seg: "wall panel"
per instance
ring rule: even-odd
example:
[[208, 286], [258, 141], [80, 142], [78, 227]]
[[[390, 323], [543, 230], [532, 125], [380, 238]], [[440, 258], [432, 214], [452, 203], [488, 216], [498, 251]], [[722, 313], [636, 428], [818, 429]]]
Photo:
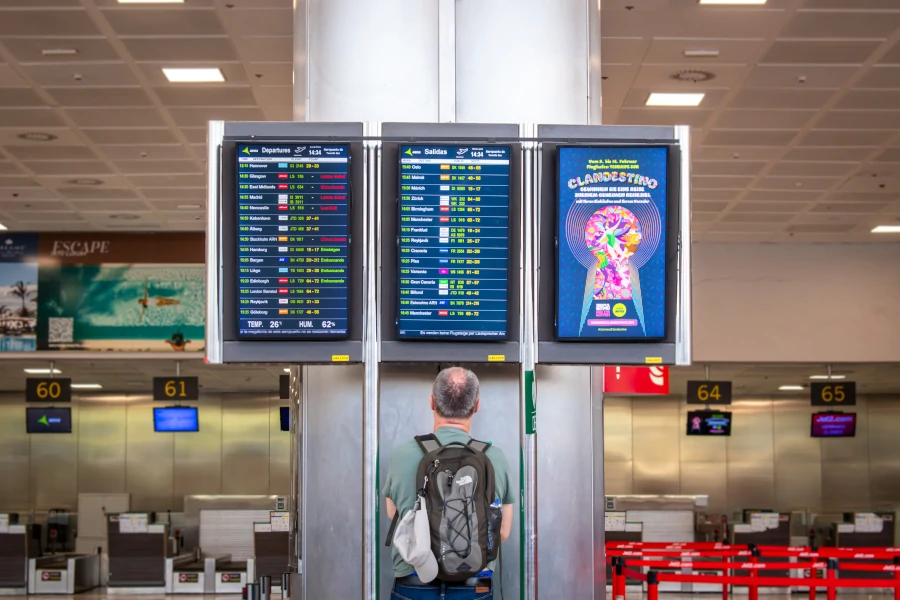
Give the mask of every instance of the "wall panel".
[[775, 498], [774, 487], [773, 413], [771, 400], [741, 400], [734, 403], [731, 408], [733, 414], [732, 435], [727, 440], [728, 471], [727, 476], [727, 492], [730, 506], [734, 506], [735, 499], [740, 499], [741, 507], [766, 508], [774, 507]]
[[269, 462], [269, 495], [289, 496], [291, 487], [290, 475], [290, 432], [280, 430], [280, 406], [289, 406], [289, 400], [279, 400], [278, 394], [270, 394], [269, 399], [269, 437], [270, 441]]
[[126, 427], [126, 492], [131, 494], [131, 510], [150, 510], [163, 511], [174, 508], [174, 433], [158, 433], [154, 431], [152, 410], [154, 403], [145, 396], [127, 404]]
[[900, 441], [898, 441], [898, 424], [900, 424], [900, 402], [896, 398], [878, 397], [869, 397], [867, 403], [867, 431], [857, 431], [858, 436], [865, 435], [868, 440], [868, 458], [870, 482], [870, 503], [873, 508], [893, 510], [900, 502]]
[[864, 510], [870, 503], [870, 487], [868, 437], [869, 416], [867, 410], [867, 399], [861, 396], [855, 409], [857, 416], [857, 436], [853, 438], [835, 439], [821, 439], [822, 504], [825, 511], [833, 512]]
[[31, 478], [30, 476], [32, 505], [36, 510], [46, 510], [56, 508], [73, 509], [77, 507], [77, 467], [78, 433], [74, 426], [78, 421], [78, 406], [71, 406], [71, 413], [73, 428], [73, 435], [59, 434], [30, 435], [30, 462]]
[[679, 399], [680, 408], [678, 412], [678, 431], [680, 455], [680, 494], [709, 494], [709, 510], [714, 511], [724, 511], [727, 506], [727, 438], [686, 436], [688, 411], [703, 407], [688, 406]]
[[78, 439], [78, 493], [124, 493], [126, 489], [126, 445], [127, 395], [101, 395], [79, 396], [75, 399], [79, 409], [76, 428]]
[[665, 494], [666, 490], [679, 489], [680, 481], [679, 441], [683, 433], [679, 426], [680, 408], [678, 403], [668, 398], [636, 398], [632, 405], [633, 420], [632, 425], [634, 468], [633, 494]]
[[185, 495], [214, 494], [221, 494], [222, 478], [222, 402], [219, 396], [210, 397], [204, 395], [199, 403], [191, 403], [198, 407], [199, 428], [197, 432], [174, 433], [173, 476], [173, 511], [183, 511], [183, 499]]
[[30, 458], [30, 446], [29, 437], [26, 433], [25, 410], [21, 396], [5, 396], [0, 399], [0, 510], [26, 512], [31, 509]]
[[270, 422], [269, 404], [267, 395], [249, 396], [245, 394], [222, 394], [222, 482], [221, 489], [223, 494], [267, 494], [269, 490], [269, 468]]
[[807, 508], [818, 511], [822, 508], [822, 470], [821, 441], [810, 436], [812, 407], [805, 401], [779, 399], [773, 401], [774, 463], [775, 505], [781, 510], [797, 510]]

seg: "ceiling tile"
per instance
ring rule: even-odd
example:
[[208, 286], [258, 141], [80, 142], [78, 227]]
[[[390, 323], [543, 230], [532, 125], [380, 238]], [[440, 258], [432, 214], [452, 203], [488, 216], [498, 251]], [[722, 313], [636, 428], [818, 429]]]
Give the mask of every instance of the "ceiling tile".
[[80, 211], [86, 211], [90, 212], [103, 211], [107, 212], [114, 211], [128, 212], [139, 211], [148, 211], [147, 204], [139, 200], [132, 200], [128, 201], [123, 199], [107, 200], [98, 199], [96, 200], [71, 200], [70, 202], [73, 207]]
[[708, 110], [651, 108], [623, 108], [620, 112], [618, 118], [618, 124], [637, 125], [687, 125], [693, 127], [703, 127], [713, 112]]
[[745, 201], [736, 203], [731, 212], [740, 213], [760, 213], [783, 214], [796, 214], [806, 209], [811, 204], [804, 202], [774, 201], [772, 202], [748, 202]]
[[843, 233], [851, 231], [856, 225], [852, 223], [845, 223], [843, 224], [793, 224], [788, 226], [788, 231], [792, 233]]
[[[643, 59], [644, 63], [658, 63], [674, 65], [680, 65], [686, 69], [715, 70], [716, 65], [740, 65], [757, 63], [766, 47], [766, 42], [761, 39], [723, 39], [654, 39]], [[715, 58], [691, 58], [684, 55], [684, 50], [715, 50], [719, 52], [719, 56]], [[606, 62], [605, 56], [601, 54], [602, 59]]]
[[85, 219], [78, 213], [72, 210], [58, 211], [49, 211], [37, 212], [32, 209], [21, 211], [4, 211], [16, 220], [25, 223], [42, 223], [46, 221], [84, 221]]
[[[37, 64], [46, 63], [75, 62], [102, 61], [117, 61], [121, 59], [110, 43], [106, 39], [86, 38], [16, 38], [10, 37], [2, 41], [6, 47], [20, 63], [33, 63]], [[64, 55], [42, 56], [42, 49], [70, 48], [77, 50], [75, 55]]]
[[691, 208], [693, 213], [718, 213], [724, 211], [729, 206], [729, 202], [704, 202], [692, 201]]
[[733, 212], [723, 216], [721, 221], [725, 223], [770, 223], [783, 222], [784, 218], [777, 214], [751, 213], [739, 213]]
[[700, 38], [709, 37], [711, 32], [715, 32], [715, 37], [727, 39], [754, 38], [764, 38], [775, 35], [785, 23], [786, 17], [783, 11], [758, 10], [730, 7], [734, 10], [697, 10], [695, 5], [689, 8], [649, 11], [604, 11], [602, 22], [603, 33], [623, 37], [670, 37], [673, 31], [672, 24], [677, 23], [678, 38]]
[[[837, 89], [843, 86], [858, 71], [858, 67], [851, 66], [775, 65], [758, 65], [753, 69], [743, 85], [748, 88], [826, 88]], [[799, 81], [803, 79], [803, 84]]]
[[879, 131], [872, 130], [864, 131], [838, 130], [814, 130], [807, 133], [799, 142], [799, 146], [878, 146], [883, 144], [893, 136], [893, 132], [885, 130]]
[[35, 92], [30, 89], [24, 88], [7, 88], [0, 90], [0, 107], [44, 107], [43, 101]]
[[257, 63], [249, 63], [248, 69], [251, 79], [260, 83], [268, 85], [292, 86], [293, 78], [293, 66], [291, 62], [271, 63]]
[[176, 137], [172, 133], [169, 129], [158, 128], [128, 129], [86, 129], [85, 134], [94, 142], [98, 144], [131, 144], [136, 145], [159, 144], [170, 144], [177, 141]]
[[4, 198], [0, 200], [0, 210], [5, 211], [52, 211], [71, 210], [71, 207], [64, 202], [57, 199], [47, 200], [28, 200], [16, 199], [8, 200]]
[[753, 181], [754, 177], [738, 176], [700, 176], [694, 175], [691, 179], [692, 188], [696, 190], [705, 189], [742, 189], [746, 187]]
[[7, 161], [2, 161], [0, 164], [0, 176], [8, 175], [19, 176], [23, 176], [28, 175], [17, 167], [14, 163]]
[[[179, 36], [224, 35], [225, 31], [215, 11], [207, 9], [194, 10], [187, 8], [165, 9], [157, 7], [145, 10], [133, 10], [131, 6], [103, 11], [104, 15], [119, 36], [146, 36], [150, 35]], [[291, 25], [294, 19], [290, 19]]]
[[176, 212], [185, 213], [193, 209], [180, 209], [179, 206], [195, 206], [199, 208], [195, 210], [202, 210], [205, 206], [205, 202], [180, 199], [172, 199], [170, 200], [155, 200], [149, 202], [155, 209], [172, 213]]
[[[59, 87], [81, 85], [86, 86], [131, 86], [138, 85], [138, 81], [127, 66], [123, 63], [106, 63], [100, 64], [78, 63], [70, 63], [68, 64], [35, 64], [22, 66], [23, 71], [38, 84], [49, 87]], [[81, 77], [80, 81], [76, 80], [76, 75]]]
[[704, 144], [712, 145], [735, 146], [782, 146], [788, 144], [798, 133], [794, 131], [776, 130], [713, 130], [703, 140]]
[[884, 110], [897, 109], [900, 105], [900, 90], [884, 90], [880, 91], [872, 90], [858, 90], [850, 89], [843, 97], [834, 108], [841, 109], [863, 109]]
[[879, 202], [867, 203], [863, 202], [849, 203], [836, 203], [828, 202], [814, 205], [810, 212], [815, 213], [850, 214], [873, 214], [879, 212], [890, 204], [886, 202]]
[[264, 108], [272, 108], [276, 107], [287, 108], [292, 108], [293, 104], [293, 95], [294, 89], [290, 86], [258, 86], [255, 90], [255, 96], [260, 106]]
[[777, 147], [738, 147], [716, 146], [703, 146], [692, 150], [692, 161], [701, 161], [746, 160], [750, 161], [761, 160], [765, 161], [774, 159], [781, 155], [784, 149]]
[[137, 174], [156, 174], [160, 175], [179, 174], [187, 174], [202, 173], [203, 171], [193, 160], [132, 160], [122, 161], [114, 161], [116, 168], [126, 175]]
[[91, 160], [97, 158], [91, 150], [85, 146], [63, 146], [41, 145], [34, 145], [32, 146], [7, 146], [6, 150], [16, 158], [20, 160]]
[[63, 124], [62, 120], [57, 116], [55, 112], [48, 108], [35, 108], [33, 109], [0, 109], [0, 127], [34, 127], [34, 128], [59, 126]]
[[11, 66], [3, 64], [0, 64], [0, 87], [4, 88], [21, 87], [27, 87], [28, 83], [15, 72]]
[[293, 36], [287, 36], [282, 37], [270, 36], [237, 36], [232, 38], [242, 59], [251, 62], [291, 62], [293, 57]]
[[[141, 145], [137, 146], [119, 145], [104, 145], [99, 147], [102, 154], [111, 160], [156, 161], [191, 160], [192, 158], [183, 145], [177, 144], [169, 144], [167, 145]], [[205, 155], [205, 146], [200, 154]]]
[[803, 191], [801, 187], [790, 190], [770, 190], [752, 189], [747, 191], [743, 198], [743, 202], [802, 202], [806, 203], [814, 201], [822, 196], [822, 192], [818, 191]]
[[785, 160], [794, 161], [822, 161], [837, 162], [841, 161], [854, 162], [862, 161], [873, 153], [873, 147], [854, 147], [847, 146], [838, 148], [823, 148], [811, 147], [797, 148], [790, 150], [784, 158]]
[[78, 126], [87, 128], [96, 127], [155, 127], [164, 126], [165, 122], [162, 118], [158, 110], [151, 108], [109, 108], [105, 109], [70, 109], [66, 112]]
[[849, 203], [867, 203], [872, 204], [885, 202], [886, 198], [890, 199], [890, 196], [886, 196], [881, 193], [863, 193], [839, 191], [829, 195], [826, 200], [828, 204]]
[[154, 90], [162, 103], [167, 106], [218, 107], [222, 106], [233, 107], [256, 107], [257, 103], [251, 87], [228, 86], [224, 87], [205, 88], [201, 87], [180, 88], [172, 87], [161, 87]]
[[643, 38], [617, 38], [601, 36], [601, 59], [604, 64], [611, 63], [629, 64], [642, 62], [647, 52], [649, 41]]
[[735, 199], [739, 195], [740, 191], [738, 190], [714, 190], [704, 189], [692, 191], [692, 202], [697, 201], [708, 201], [713, 200], [730, 201]]
[[718, 213], [696, 212], [692, 214], [691, 223], [692, 233], [696, 233], [698, 230], [698, 224], [704, 224], [716, 221], [719, 217]]
[[34, 177], [40, 184], [46, 187], [57, 190], [64, 195], [68, 195], [68, 188], [95, 190], [99, 191], [103, 189], [123, 188], [127, 188], [128, 184], [123, 177], [117, 175], [101, 174], [91, 174], [88, 178], [100, 180], [100, 185], [81, 185], [73, 184], [73, 181], [80, 178], [78, 176], [68, 175], [38, 175]]
[[886, 148], [883, 152], [876, 156], [873, 160], [880, 162], [885, 162], [900, 163], [900, 148]]
[[259, 10], [255, 8], [247, 10], [234, 9], [224, 13], [224, 18], [229, 31], [237, 35], [261, 35], [288, 36], [293, 34], [293, 11], [289, 8], [278, 10]]
[[873, 41], [842, 41], [776, 41], [763, 58], [761, 62], [771, 64], [862, 64], [879, 46], [881, 42]]
[[190, 37], [184, 38], [166, 37], [164, 38], [134, 38], [122, 40], [127, 50], [136, 61], [178, 63], [202, 63], [209, 62], [213, 63], [238, 61], [238, 57], [230, 40], [226, 37]]
[[205, 188], [191, 187], [189, 188], [148, 188], [142, 190], [142, 194], [151, 201], [166, 200], [177, 200], [186, 203], [197, 203], [206, 204], [206, 192]]
[[0, 201], [29, 201], [34, 200], [38, 201], [47, 200], [54, 200], [58, 198], [52, 191], [36, 186], [28, 188], [6, 188], [0, 191]]
[[821, 109], [835, 92], [829, 90], [795, 89], [743, 89], [735, 97], [731, 104], [730, 108], [769, 109]]
[[849, 192], [852, 193], [877, 194], [891, 194], [895, 196], [900, 193], [900, 177], [894, 178], [874, 178], [868, 175], [858, 175], [847, 180], [839, 189], [841, 193]]
[[122, 187], [105, 189], [104, 188], [84, 186], [85, 187], [64, 187], [57, 190], [60, 194], [69, 199], [103, 200], [137, 199], [137, 195], [133, 190]]
[[773, 176], [808, 177], [842, 177], [847, 175], [856, 168], [857, 164], [851, 163], [805, 162], [798, 162], [780, 161], [774, 165], [769, 174]]
[[179, 127], [206, 127], [209, 120], [242, 121], [259, 121], [264, 120], [262, 112], [257, 108], [228, 108], [211, 107], [198, 109], [178, 108], [173, 108], [168, 111]]
[[29, 177], [16, 177], [0, 176], [0, 188], [20, 188], [37, 187], [38, 183], [33, 179]]
[[733, 233], [754, 233], [777, 232], [783, 231], [785, 227], [783, 219], [774, 219], [773, 222], [751, 223], [719, 223], [714, 226], [713, 231]]
[[99, 36], [100, 32], [84, 9], [65, 9], [63, 10], [22, 10], [4, 11], [0, 20], [0, 36]]
[[108, 174], [112, 172], [109, 166], [104, 162], [96, 160], [92, 161], [75, 161], [66, 160], [62, 161], [28, 161], [23, 163], [26, 167], [37, 175], [58, 175], [87, 176]]
[[705, 175], [757, 175], [765, 166], [766, 162], [750, 162], [742, 160], [720, 161], [710, 162], [693, 160], [692, 163], [692, 176]]
[[830, 189], [840, 181], [840, 177], [783, 177], [767, 176], [754, 184], [754, 187], [759, 190], [791, 190], [798, 189], [816, 191]]
[[181, 128], [181, 132], [187, 139], [190, 144], [206, 144], [208, 131], [206, 126], [202, 128]]
[[80, 0], [5, 0], [3, 4], [3, 8], [68, 8], [81, 7]]
[[145, 92], [139, 87], [122, 87], [120, 88], [50, 88], [46, 91], [63, 107], [124, 107], [153, 106], [152, 102]]
[[866, 111], [832, 110], [817, 122], [816, 127], [824, 129], [850, 129], [854, 130], [867, 129], [881, 130], [888, 129], [900, 130], [900, 110], [894, 111]]
[[128, 176], [127, 180], [139, 188], [179, 188], [190, 187], [205, 188], [206, 182], [206, 177], [201, 174], [196, 175], [173, 175], [164, 177], [136, 175]]
[[816, 115], [816, 111], [812, 110], [725, 110], [715, 123], [715, 128], [740, 129], [763, 128], [770, 129], [801, 129]]
[[900, 67], [894, 66], [875, 66], [868, 70], [859, 82], [856, 88], [875, 88], [879, 89], [888, 88], [900, 88]]
[[896, 0], [806, 0], [804, 7], [811, 9], [857, 9], [861, 10], [876, 9], [896, 9]]
[[800, 11], [796, 15], [778, 35], [782, 38], [797, 39], [801, 38], [824, 39], [836, 39], [841, 38], [858, 40], [863, 39], [887, 39], [900, 25], [900, 14], [889, 12], [881, 13], [876, 16], [869, 12], [840, 10], [842, 11]]

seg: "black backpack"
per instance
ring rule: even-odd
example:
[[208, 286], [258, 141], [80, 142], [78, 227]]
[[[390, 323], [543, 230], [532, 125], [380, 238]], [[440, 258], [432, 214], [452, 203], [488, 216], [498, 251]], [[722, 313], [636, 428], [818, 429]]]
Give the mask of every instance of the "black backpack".
[[469, 444], [453, 443], [443, 446], [433, 434], [415, 437], [424, 454], [418, 467], [416, 483], [419, 495], [424, 495], [427, 504], [432, 550], [439, 566], [438, 579], [447, 582], [465, 581], [483, 571], [489, 562], [496, 560], [500, 549], [500, 530], [502, 510], [495, 488], [495, 473], [491, 462], [485, 453], [490, 444], [470, 439]]

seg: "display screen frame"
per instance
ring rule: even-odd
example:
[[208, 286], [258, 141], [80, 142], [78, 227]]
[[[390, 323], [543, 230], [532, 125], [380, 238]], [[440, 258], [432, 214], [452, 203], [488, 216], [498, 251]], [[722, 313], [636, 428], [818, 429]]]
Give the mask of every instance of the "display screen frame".
[[[637, 365], [673, 365], [690, 356], [690, 280], [689, 245], [681, 242], [689, 239], [689, 218], [690, 186], [684, 178], [689, 175], [687, 143], [683, 128], [654, 126], [552, 125], [538, 125], [537, 130], [538, 183], [535, 220], [537, 228], [532, 244], [536, 247], [538, 266], [536, 306], [536, 362], [543, 364], [583, 365], [596, 364]], [[668, 192], [667, 258], [666, 339], [657, 341], [556, 340], [556, 257], [558, 186], [557, 148], [568, 146], [608, 147], [665, 145], [670, 147], [668, 171]], [[683, 297], [688, 304], [682, 306], [678, 301]]]
[[[170, 406], [166, 407], [153, 407], [153, 419], [154, 431], [158, 433], [192, 433], [199, 432], [199, 411], [198, 407], [188, 406]], [[160, 429], [160, 419], [162, 415], [173, 411], [181, 411], [185, 414], [189, 413], [193, 413], [193, 418], [194, 428], [190, 429], [173, 429], [169, 428], [165, 429]]]
[[[690, 436], [711, 437], [730, 437], [733, 424], [733, 413], [729, 411], [705, 410], [687, 411], [686, 422], [686, 435]], [[727, 430], [723, 433], [713, 433], [708, 430], [700, 431], [693, 431], [692, 422], [694, 418], [699, 417], [703, 419], [705, 429], [707, 426], [706, 419], [724, 414], [727, 419]]]
[[[678, 239], [678, 227], [679, 215], [677, 198], [680, 181], [678, 174], [678, 162], [672, 154], [678, 151], [677, 144], [649, 143], [586, 143], [584, 144], [561, 144], [556, 147], [555, 162], [555, 194], [553, 203], [555, 252], [552, 266], [554, 287], [553, 310], [553, 335], [555, 341], [567, 343], [599, 343], [603, 344], [646, 343], [674, 341], [675, 329], [674, 319], [677, 305]], [[568, 337], [559, 335], [560, 285], [558, 276], [563, 240], [559, 240], [560, 220], [562, 218], [561, 201], [558, 194], [562, 181], [561, 163], [563, 150], [572, 149], [597, 149], [621, 150], [629, 148], [642, 149], [647, 148], [666, 149], [665, 219], [664, 228], [665, 238], [663, 242], [665, 278], [663, 325], [664, 334], [657, 336], [587, 337]]]
[[[48, 434], [71, 434], [73, 429], [71, 407], [44, 407], [26, 406], [26, 433], [39, 435]], [[66, 416], [68, 428], [61, 428], [39, 429], [36, 426], [40, 417], [34, 417], [34, 415], [46, 416], [49, 412]], [[66, 424], [64, 420], [60, 425]]]
[[466, 144], [455, 142], [437, 142], [429, 144], [418, 142], [400, 144], [400, 155], [398, 160], [397, 181], [398, 190], [402, 190], [402, 149], [407, 147], [418, 148], [425, 148], [438, 146], [452, 148], [472, 147], [489, 148], [502, 148], [507, 150], [509, 154], [509, 163], [507, 167], [509, 181], [507, 199], [507, 262], [506, 266], [507, 288], [505, 314], [506, 318], [505, 335], [490, 337], [438, 336], [401, 336], [400, 314], [401, 310], [400, 283], [401, 263], [402, 256], [400, 252], [400, 235], [403, 215], [400, 206], [401, 202], [398, 194], [397, 202], [398, 208], [396, 212], [397, 243], [395, 287], [396, 291], [396, 301], [394, 307], [395, 335], [398, 341], [415, 343], [428, 342], [466, 343], [479, 342], [489, 343], [494, 342], [504, 342], [510, 340], [510, 321], [511, 291], [509, 285], [510, 269], [513, 247], [511, 231], [512, 217], [512, 158], [514, 149], [511, 144], [496, 143]]
[[[289, 432], [291, 420], [290, 415], [290, 406], [279, 406], [280, 426], [280, 430]], [[284, 426], [287, 425], [287, 428]]]
[[[381, 277], [379, 283], [381, 310], [378, 316], [381, 335], [381, 361], [387, 363], [438, 363], [455, 362], [476, 364], [489, 362], [516, 363], [521, 362], [521, 318], [522, 240], [524, 150], [522, 145], [519, 125], [513, 124], [420, 123], [382, 123], [382, 144], [381, 177], [378, 195], [381, 212], [379, 221]], [[506, 341], [465, 339], [456, 341], [438, 340], [398, 340], [395, 306], [399, 306], [399, 284], [397, 239], [398, 235], [400, 146], [413, 145], [502, 145], [511, 147], [509, 209], [510, 244], [508, 312], [508, 337]]]
[[[212, 269], [217, 262], [219, 269], [209, 282], [211, 288], [208, 292], [217, 304], [219, 318], [208, 322], [207, 343], [220, 348], [221, 363], [280, 362], [288, 355], [296, 362], [307, 364], [329, 364], [339, 360], [343, 362], [361, 362], [363, 354], [364, 299], [363, 295], [364, 235], [365, 231], [363, 203], [365, 191], [365, 158], [369, 152], [364, 144], [364, 127], [362, 123], [322, 123], [230, 122], [224, 124], [224, 134], [217, 153], [218, 170], [214, 187], [219, 192], [212, 223], [216, 224], [216, 247], [208, 249], [207, 268]], [[352, 191], [350, 211], [348, 305], [348, 336], [344, 339], [310, 339], [294, 340], [272, 339], [238, 339], [237, 268], [237, 239], [231, 232], [237, 232], [237, 152], [240, 143], [348, 144], [350, 148], [349, 187]]]
[[[810, 427], [810, 437], [820, 439], [833, 439], [852, 438], [856, 437], [856, 432], [858, 419], [856, 413], [852, 413], [831, 411], [820, 411], [811, 414]], [[836, 435], [829, 435], [821, 433], [816, 434], [816, 418], [823, 416], [851, 416], [852, 420], [850, 428], [851, 430], [850, 434]]]
[[[354, 208], [353, 203], [353, 189], [351, 173], [353, 164], [353, 158], [349, 142], [317, 142], [303, 141], [305, 146], [328, 146], [346, 148], [347, 158], [346, 168], [347, 222], [347, 329], [344, 334], [326, 334], [314, 333], [304, 334], [252, 336], [248, 334], [241, 334], [239, 326], [235, 327], [237, 341], [246, 342], [285, 341], [291, 342], [326, 341], [341, 341], [349, 339], [350, 335], [352, 289], [355, 285], [352, 275], [352, 265], [353, 257], [351, 232]], [[236, 146], [292, 145], [285, 140], [268, 142], [256, 140], [238, 141]], [[240, 204], [239, 199], [234, 205], [235, 215], [235, 227], [233, 231], [235, 237], [240, 237], [240, 232], [236, 228], [240, 226], [239, 216]], [[235, 267], [240, 269], [240, 243], [234, 243], [234, 253]], [[240, 293], [240, 283], [233, 288], [235, 305], [239, 305]], [[238, 175], [238, 165], [241, 157], [236, 151], [234, 166], [235, 171], [234, 176]], [[234, 184], [239, 185], [238, 179], [234, 177]], [[234, 316], [238, 319], [235, 323], [239, 322], [239, 315]], [[240, 194], [236, 189], [235, 196]], [[289, 162], [289, 156], [284, 159]]]

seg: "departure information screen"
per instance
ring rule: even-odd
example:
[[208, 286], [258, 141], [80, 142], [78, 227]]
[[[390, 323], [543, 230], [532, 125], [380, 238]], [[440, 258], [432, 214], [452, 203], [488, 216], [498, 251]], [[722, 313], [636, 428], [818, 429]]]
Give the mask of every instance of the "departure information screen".
[[238, 280], [238, 339], [339, 339], [348, 335], [349, 219], [349, 146], [334, 144], [253, 144], [237, 143], [238, 243], [239, 275]]
[[399, 300], [398, 339], [443, 340], [505, 340], [508, 334], [510, 148], [505, 146], [405, 145], [400, 147]]

